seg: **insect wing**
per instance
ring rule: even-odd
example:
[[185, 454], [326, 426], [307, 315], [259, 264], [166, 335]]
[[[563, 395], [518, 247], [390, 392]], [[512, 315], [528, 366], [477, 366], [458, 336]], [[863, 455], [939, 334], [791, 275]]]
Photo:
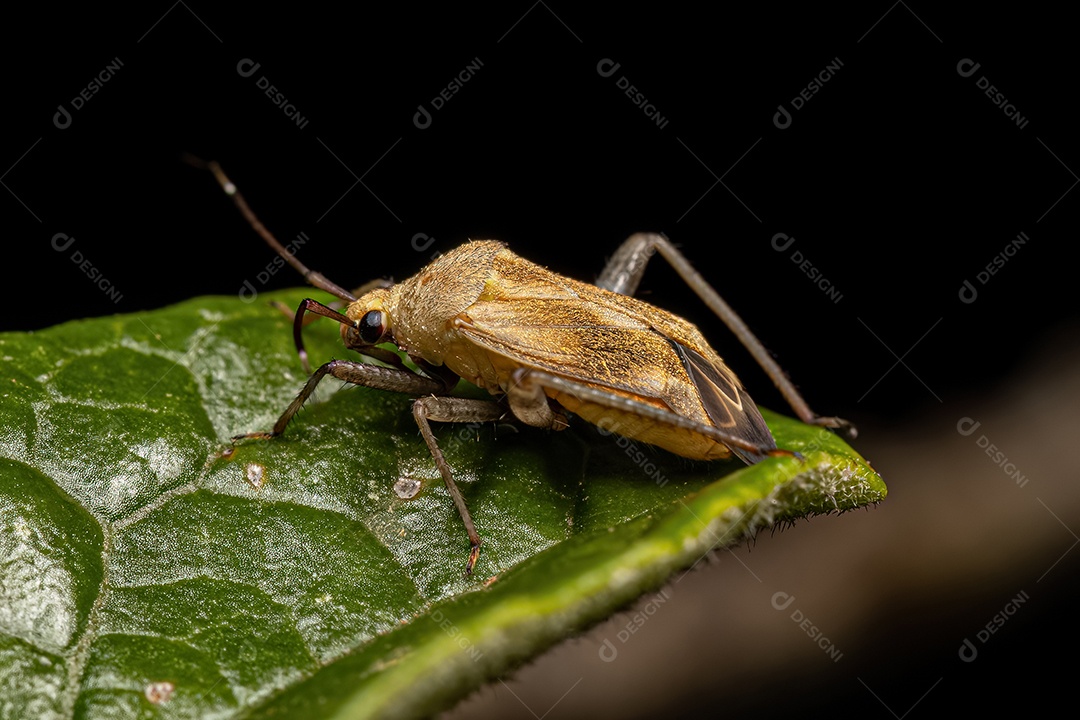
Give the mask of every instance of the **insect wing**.
[[[664, 408], [701, 423], [715, 426], [765, 448], [775, 448], [774, 440], [752, 401], [731, 371], [719, 359], [692, 325], [644, 302], [545, 272], [547, 284], [545, 293], [515, 293], [514, 282], [487, 293], [458, 317], [455, 326], [469, 341], [519, 366], [534, 367], [589, 386], [605, 388], [619, 395]], [[763, 457], [738, 448], [732, 450], [749, 464]]]
[[526, 301], [511, 303], [482, 301], [475, 304], [459, 317], [456, 324], [460, 332], [472, 342], [488, 351], [500, 354], [520, 366], [537, 368], [582, 383], [621, 391], [625, 394], [647, 398], [662, 398], [666, 395], [674, 395], [681, 389], [672, 385], [685, 373], [667, 338], [631, 318], [610, 313], [592, 303], [575, 298], [565, 299], [533, 298]]
[[[750, 397], [734, 378], [733, 374], [725, 367], [718, 367], [692, 348], [673, 342], [673, 347], [682, 360], [685, 367], [698, 392], [707, 413], [718, 427], [732, 431], [735, 435], [767, 448], [776, 448], [775, 440]], [[732, 446], [731, 451], [750, 465], [764, 458], [764, 455], [754, 453]]]

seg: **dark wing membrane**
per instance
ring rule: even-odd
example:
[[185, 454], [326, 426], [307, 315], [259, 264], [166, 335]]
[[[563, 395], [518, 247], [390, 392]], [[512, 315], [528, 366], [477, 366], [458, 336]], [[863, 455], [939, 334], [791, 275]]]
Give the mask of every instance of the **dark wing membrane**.
[[[671, 340], [671, 344], [695, 387], [707, 413], [716, 426], [752, 443], [771, 449], [776, 447], [774, 438], [750, 397], [727, 368], [717, 366], [695, 350]], [[750, 465], [761, 460], [766, 456], [731, 446], [731, 451]]]

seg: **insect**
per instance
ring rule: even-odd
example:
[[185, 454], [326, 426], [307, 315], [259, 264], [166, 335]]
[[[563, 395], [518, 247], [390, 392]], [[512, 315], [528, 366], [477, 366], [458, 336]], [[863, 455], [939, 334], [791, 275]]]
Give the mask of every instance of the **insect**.
[[[303, 265], [264, 227], [217, 163], [206, 164], [260, 236], [313, 285], [348, 303], [344, 313], [312, 299], [303, 299], [294, 317], [294, 339], [305, 369], [310, 371], [301, 335], [308, 312], [340, 322], [344, 346], [381, 363], [334, 360], [319, 366], [270, 430], [234, 436], [233, 442], [279, 436], [327, 374], [348, 383], [415, 396], [411, 411], [465, 526], [471, 544], [465, 572], [470, 575], [479, 557], [481, 539], [431, 427], [431, 422], [490, 422], [512, 417], [526, 425], [554, 430], [566, 429], [570, 413], [604, 429], [697, 460], [716, 460], [735, 455], [750, 465], [770, 456], [796, 454], [779, 448], [746, 389], [693, 324], [632, 296], [652, 255], [658, 251], [751, 352], [805, 423], [855, 432], [844, 419], [816, 416], [749, 328], [665, 237], [655, 234], [634, 234], [621, 245], [594, 285], [564, 277], [520, 257], [498, 241], [470, 241], [436, 258], [412, 277], [396, 284], [379, 282], [358, 297]], [[490, 392], [492, 400], [456, 397], [450, 393], [461, 378]], [[420, 371], [411, 370], [388, 344], [405, 353]]]

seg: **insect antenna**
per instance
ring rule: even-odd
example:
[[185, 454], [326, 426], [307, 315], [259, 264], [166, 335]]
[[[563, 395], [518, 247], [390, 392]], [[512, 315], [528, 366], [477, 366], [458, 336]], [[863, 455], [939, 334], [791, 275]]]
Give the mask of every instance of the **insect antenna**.
[[218, 163], [214, 161], [205, 161], [190, 155], [185, 160], [198, 167], [202, 167], [211, 171], [227, 195], [231, 197], [243, 216], [268, 245], [293, 267], [312, 285], [348, 302], [356, 300], [354, 295], [330, 280], [320, 273], [310, 269], [296, 258], [294, 254], [289, 252], [263, 224], [250, 208], [237, 188], [226, 175]]

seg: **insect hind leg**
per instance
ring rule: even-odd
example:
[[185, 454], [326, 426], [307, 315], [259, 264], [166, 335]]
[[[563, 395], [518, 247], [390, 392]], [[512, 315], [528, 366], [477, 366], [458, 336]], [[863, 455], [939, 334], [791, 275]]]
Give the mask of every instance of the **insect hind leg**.
[[530, 426], [558, 431], [568, 428], [569, 422], [565, 412], [549, 399], [544, 390], [544, 385], [540, 380], [540, 374], [528, 372], [520, 368], [512, 376], [513, 381], [506, 394], [507, 400], [514, 415], [520, 420]]
[[[635, 415], [647, 420], [700, 435], [722, 444], [748, 463], [753, 463], [770, 456], [800, 457], [796, 452], [776, 448], [774, 444], [760, 444], [714, 426], [701, 423], [668, 410], [541, 371], [527, 368], [520, 368], [513, 373], [514, 384], [526, 387], [532, 386], [545, 388], [577, 398], [580, 402]], [[605, 428], [618, 432], [617, 428]]]
[[741, 318], [720, 296], [679, 250], [663, 235], [652, 233], [637, 233], [626, 239], [610, 259], [595, 283], [598, 287], [622, 294], [631, 295], [636, 291], [649, 260], [658, 251], [702, 301], [719, 317], [750, 353], [770, 378], [803, 423], [835, 429], [850, 440], [857, 436], [857, 430], [850, 422], [841, 418], [820, 416], [814, 412], [769, 352]]
[[638, 233], [625, 240], [609, 260], [594, 285], [624, 295], [634, 295], [644, 273], [647, 263], [657, 249], [656, 239], [665, 240], [661, 235], [642, 233]]

